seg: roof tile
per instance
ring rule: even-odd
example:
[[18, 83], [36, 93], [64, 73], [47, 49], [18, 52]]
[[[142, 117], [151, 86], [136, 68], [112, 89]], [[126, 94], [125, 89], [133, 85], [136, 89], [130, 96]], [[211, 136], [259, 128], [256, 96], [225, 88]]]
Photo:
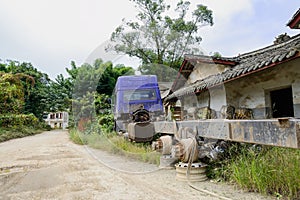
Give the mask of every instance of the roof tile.
[[[199, 80], [193, 84], [187, 87], [178, 89], [172, 94], [167, 97], [166, 100], [169, 100], [173, 98], [183, 96], [189, 93], [194, 93], [197, 89], [197, 91], [201, 91], [213, 86], [221, 83], [225, 81], [230, 81], [230, 79], [237, 78], [242, 75], [246, 75], [256, 71], [261, 68], [269, 66], [269, 65], [279, 63], [294, 56], [300, 57], [298, 53], [300, 50], [299, 43], [300, 45], [300, 33], [287, 41], [269, 46], [255, 51], [240, 55], [238, 57], [226, 58], [218, 58], [218, 62], [225, 61], [230, 61], [230, 64], [232, 67], [223, 72], [219, 74], [212, 75], [202, 80]], [[187, 62], [190, 59], [199, 61], [198, 63], [204, 62], [208, 62], [208, 60], [213, 58], [206, 56], [187, 55], [185, 58]], [[182, 66], [182, 70], [186, 69], [184, 64], [184, 66]], [[231, 63], [235, 63], [234, 67]], [[216, 60], [216, 58], [213, 59]]]

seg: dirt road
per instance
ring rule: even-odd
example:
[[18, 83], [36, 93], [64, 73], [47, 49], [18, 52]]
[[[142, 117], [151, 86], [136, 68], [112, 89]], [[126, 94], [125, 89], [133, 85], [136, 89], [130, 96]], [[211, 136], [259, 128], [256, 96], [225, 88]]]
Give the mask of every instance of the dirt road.
[[61, 131], [52, 131], [37, 135], [5, 142], [0, 144], [0, 199], [91, 199], [147, 199], [151, 200], [160, 199], [212, 199], [271, 199], [256, 194], [243, 192], [225, 184], [221, 183], [213, 183], [209, 181], [196, 183], [194, 185], [196, 189], [192, 188], [185, 182], [180, 182], [175, 180], [176, 173], [175, 170], [163, 170], [153, 165], [132, 161], [122, 157], [114, 156], [102, 151], [90, 149], [86, 147], [74, 144], [69, 140], [67, 132]]

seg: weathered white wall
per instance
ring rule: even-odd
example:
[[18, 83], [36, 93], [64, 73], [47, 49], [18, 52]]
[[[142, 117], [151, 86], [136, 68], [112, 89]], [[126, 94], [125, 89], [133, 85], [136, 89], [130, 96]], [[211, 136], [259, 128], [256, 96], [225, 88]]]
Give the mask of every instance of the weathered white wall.
[[182, 102], [183, 109], [187, 111], [189, 108], [194, 107], [199, 107], [199, 105], [197, 101], [197, 96], [195, 95], [189, 95], [191, 96], [187, 96], [183, 98], [181, 102]]
[[195, 66], [193, 71], [188, 78], [187, 83], [189, 84], [193, 83], [198, 80], [201, 80], [213, 74], [221, 73], [222, 72], [228, 69], [230, 67], [223, 65], [218, 64], [200, 63], [202, 64], [198, 64]]
[[[232, 105], [235, 107], [244, 107], [264, 111], [266, 107], [270, 107], [270, 102], [268, 95], [270, 91], [292, 86], [293, 95], [294, 111], [295, 117], [300, 117], [300, 64], [300, 59], [284, 63], [279, 66], [262, 71], [230, 82], [225, 84], [226, 89], [227, 103]], [[262, 118], [262, 116], [257, 116], [258, 118]]]
[[208, 90], [197, 95], [193, 95], [187, 96], [182, 100], [183, 109], [188, 111], [190, 107], [191, 108], [194, 107], [200, 108], [205, 107], [209, 107], [214, 110], [218, 112], [219, 112], [222, 106], [225, 105], [226, 105], [226, 92], [223, 84], [222, 86], [215, 87]]
[[209, 89], [210, 97], [210, 108], [216, 110], [218, 112], [220, 111], [222, 106], [225, 105], [227, 105], [226, 98], [226, 91], [224, 85], [222, 85]]

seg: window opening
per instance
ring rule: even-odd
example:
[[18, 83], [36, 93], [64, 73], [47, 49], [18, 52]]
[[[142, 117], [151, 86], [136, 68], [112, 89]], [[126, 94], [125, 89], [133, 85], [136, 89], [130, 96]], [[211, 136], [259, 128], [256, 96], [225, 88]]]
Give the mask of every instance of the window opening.
[[276, 118], [283, 117], [294, 117], [293, 102], [292, 88], [290, 87], [288, 88], [280, 89], [278, 90], [270, 91], [271, 104], [272, 112], [272, 117]]

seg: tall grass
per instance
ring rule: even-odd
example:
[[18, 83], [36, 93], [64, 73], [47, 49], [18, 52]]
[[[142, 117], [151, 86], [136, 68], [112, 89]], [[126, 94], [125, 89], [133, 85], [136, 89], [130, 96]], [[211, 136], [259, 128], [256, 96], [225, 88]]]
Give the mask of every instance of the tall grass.
[[291, 198], [300, 198], [300, 150], [294, 149], [283, 148], [275, 147], [265, 147], [258, 153], [250, 149], [246, 152], [244, 152], [236, 159], [231, 163], [230, 168], [232, 172], [232, 179], [242, 187], [247, 189], [251, 191], [254, 191], [266, 194], [274, 194]]
[[89, 130], [85, 132], [81, 132], [76, 129], [70, 129], [70, 137], [73, 142], [77, 144], [86, 145], [93, 148], [98, 149], [104, 150], [112, 153], [132, 158], [145, 162], [158, 165], [159, 163], [160, 154], [152, 151], [150, 144], [146, 143], [133, 143], [127, 140], [123, 137], [118, 135], [114, 132], [109, 132], [105, 130], [101, 130], [101, 132], [97, 129], [93, 131]]
[[300, 199], [300, 150], [287, 148], [260, 146], [234, 144], [230, 148], [226, 155], [225, 153], [225, 158], [220, 161], [213, 163], [210, 169], [210, 176], [214, 178], [220, 179], [232, 182], [249, 191], [258, 192], [264, 194], [270, 194], [277, 197], [283, 197], [289, 199]]

